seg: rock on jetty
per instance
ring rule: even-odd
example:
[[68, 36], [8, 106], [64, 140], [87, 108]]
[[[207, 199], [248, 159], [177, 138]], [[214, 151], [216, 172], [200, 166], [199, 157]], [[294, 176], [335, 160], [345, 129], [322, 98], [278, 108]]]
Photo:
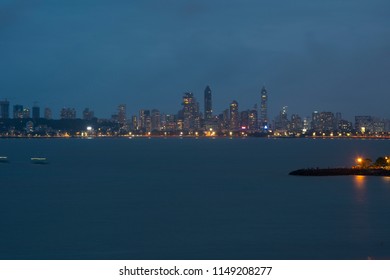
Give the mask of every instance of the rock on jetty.
[[307, 169], [300, 169], [290, 172], [289, 175], [304, 176], [335, 176], [352, 175], [375, 176], [390, 176], [390, 170], [378, 168], [370, 168], [366, 169], [360, 168], [329, 168], [325, 169], [313, 168], [309, 168]]

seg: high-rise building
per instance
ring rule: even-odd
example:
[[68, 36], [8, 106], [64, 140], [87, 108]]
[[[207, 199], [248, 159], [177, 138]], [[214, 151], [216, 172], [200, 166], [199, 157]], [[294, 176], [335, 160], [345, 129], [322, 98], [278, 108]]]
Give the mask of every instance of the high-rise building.
[[205, 113], [204, 118], [206, 122], [211, 120], [212, 118], [212, 94], [211, 90], [209, 86], [208, 85], [205, 89], [204, 94], [204, 111]]
[[163, 127], [163, 130], [166, 131], [170, 132], [175, 131], [177, 126], [176, 127], [176, 122], [175, 115], [171, 115], [169, 114], [164, 116], [165, 120]]
[[52, 119], [52, 111], [51, 109], [46, 107], [44, 111], [44, 118], [48, 120]]
[[184, 127], [183, 120], [179, 118], [178, 120], [177, 118], [176, 125], [176, 130], [181, 131], [185, 130], [184, 129]]
[[76, 110], [73, 108], [63, 108], [62, 110], [61, 108], [60, 117], [62, 119], [76, 119]]
[[275, 119], [275, 130], [279, 131], [280, 132], [284, 132], [288, 130], [289, 124], [288, 116], [287, 111], [288, 106], [283, 106], [282, 109], [279, 114]]
[[161, 118], [160, 111], [156, 109], [153, 109], [151, 112], [151, 130], [154, 131], [160, 131], [161, 129]]
[[311, 128], [313, 131], [323, 133], [336, 131], [338, 128], [337, 120], [332, 112], [321, 112], [315, 111], [312, 113], [312, 117]]
[[372, 116], [355, 116], [355, 127], [356, 131], [360, 132], [364, 134], [365, 133], [373, 132], [374, 130], [374, 120]]
[[312, 128], [311, 123], [312, 125], [311, 118], [309, 116], [303, 119], [303, 127], [302, 132], [306, 133], [306, 132]]
[[343, 120], [342, 119], [342, 115], [341, 112], [336, 112], [335, 117], [336, 124], [338, 125], [339, 121]]
[[267, 130], [269, 127], [268, 120], [267, 103], [268, 97], [268, 93], [264, 85], [261, 91], [261, 95], [260, 112], [260, 129], [263, 131]]
[[344, 133], [348, 133], [352, 132], [353, 128], [352, 122], [350, 122], [346, 120], [341, 119], [338, 123], [338, 131]]
[[94, 117], [94, 111], [92, 111], [88, 108], [85, 108], [83, 112], [83, 119], [86, 120], [92, 120]]
[[258, 128], [258, 114], [256, 109], [254, 109], [249, 111], [248, 122], [248, 129], [252, 131], [256, 131]]
[[291, 119], [291, 121], [289, 127], [289, 131], [297, 133], [301, 133], [303, 130], [303, 121], [301, 117], [297, 114], [292, 114]]
[[249, 126], [249, 113], [250, 111], [248, 110], [244, 110], [246, 111], [241, 111], [240, 116], [240, 128], [243, 130], [248, 130]]
[[139, 111], [139, 129], [143, 131], [144, 132], [151, 132], [151, 117], [150, 110], [146, 110], [144, 109]]
[[0, 101], [0, 115], [1, 119], [8, 119], [9, 117], [9, 108], [10, 104], [8, 100], [6, 99], [2, 101]]
[[120, 104], [118, 107], [118, 122], [121, 124], [125, 124], [126, 122], [127, 117], [126, 116], [126, 105], [124, 104]]
[[385, 121], [383, 119], [375, 118], [374, 117], [373, 124], [373, 131], [371, 132], [376, 133], [381, 133], [385, 131]]
[[230, 124], [230, 120], [229, 109], [225, 109], [219, 116], [219, 129], [223, 131], [225, 131], [229, 129]]
[[23, 105], [21, 105], [17, 104], [19, 105], [14, 105], [13, 108], [13, 117], [14, 119], [18, 119], [23, 118]]
[[136, 115], [133, 115], [131, 119], [131, 129], [136, 130], [138, 130], [139, 125], [138, 124], [138, 119]]
[[182, 102], [183, 107], [182, 111], [183, 117], [183, 130], [187, 131], [191, 131], [200, 128], [199, 104], [197, 103], [193, 93], [189, 92], [185, 93], [184, 92], [183, 100], [183, 104]]
[[238, 106], [238, 102], [234, 100], [230, 105], [230, 124], [229, 126], [230, 130], [235, 131], [239, 130], [240, 126], [239, 111]]
[[35, 119], [35, 120], [40, 118], [40, 107], [39, 107], [35, 105], [32, 108], [32, 118]]
[[333, 131], [337, 130], [337, 125], [335, 117], [333, 113], [331, 112], [321, 112], [320, 115], [320, 129], [322, 132], [329, 131]]

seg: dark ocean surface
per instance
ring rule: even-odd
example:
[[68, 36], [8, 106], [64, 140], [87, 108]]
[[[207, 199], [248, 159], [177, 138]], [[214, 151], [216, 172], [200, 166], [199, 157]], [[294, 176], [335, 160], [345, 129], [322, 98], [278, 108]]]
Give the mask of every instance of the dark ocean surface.
[[[0, 163], [0, 259], [301, 259], [390, 259], [390, 178], [353, 176], [327, 177], [297, 177], [287, 175], [292, 170], [309, 167], [336, 167], [351, 166], [358, 155], [373, 158], [390, 154], [390, 141], [375, 140], [265, 139], [259, 138], [237, 139], [144, 139], [0, 139], [0, 156], [9, 156], [10, 163]], [[49, 158], [50, 163], [46, 165], [31, 164], [29, 158], [40, 154]]]

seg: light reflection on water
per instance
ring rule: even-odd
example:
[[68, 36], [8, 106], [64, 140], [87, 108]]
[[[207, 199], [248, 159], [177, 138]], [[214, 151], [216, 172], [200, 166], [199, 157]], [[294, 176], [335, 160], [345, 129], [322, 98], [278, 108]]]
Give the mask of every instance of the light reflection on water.
[[355, 200], [360, 204], [364, 204], [366, 200], [366, 178], [365, 176], [357, 175], [353, 177], [354, 188], [355, 192]]
[[365, 186], [365, 178], [366, 180], [365, 176], [360, 175], [356, 175], [355, 177], [354, 175], [354, 180], [355, 186], [358, 186], [356, 187], [361, 188]]
[[387, 183], [390, 184], [390, 177], [382, 177], [382, 180]]

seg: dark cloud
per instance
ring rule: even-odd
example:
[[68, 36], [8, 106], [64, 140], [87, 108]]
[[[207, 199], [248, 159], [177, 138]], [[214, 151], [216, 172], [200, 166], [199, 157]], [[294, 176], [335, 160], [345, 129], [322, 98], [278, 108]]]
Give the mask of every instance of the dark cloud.
[[216, 112], [223, 110], [235, 98], [242, 109], [250, 108], [258, 101], [260, 88], [265, 84], [270, 92], [270, 110], [275, 116], [282, 105], [288, 105], [291, 112], [307, 115], [314, 109], [344, 112], [348, 116], [363, 113], [389, 117], [385, 102], [390, 86], [386, 75], [389, 71], [390, 21], [387, 15], [390, 3], [381, 0], [367, 1], [256, 1], [252, 0], [236, 1], [179, 1], [175, 0], [159, 1], [73, 1], [8, 1], [0, 6], [0, 98], [7, 97], [13, 102], [30, 105], [37, 100], [43, 106], [51, 106], [56, 113], [62, 105], [76, 107], [80, 110], [90, 106], [99, 116], [108, 117], [119, 103], [127, 103], [130, 111], [135, 114], [139, 109], [156, 107], [165, 112], [176, 112], [180, 106], [182, 93], [190, 89], [201, 102], [204, 87], [209, 83], [214, 93]]

